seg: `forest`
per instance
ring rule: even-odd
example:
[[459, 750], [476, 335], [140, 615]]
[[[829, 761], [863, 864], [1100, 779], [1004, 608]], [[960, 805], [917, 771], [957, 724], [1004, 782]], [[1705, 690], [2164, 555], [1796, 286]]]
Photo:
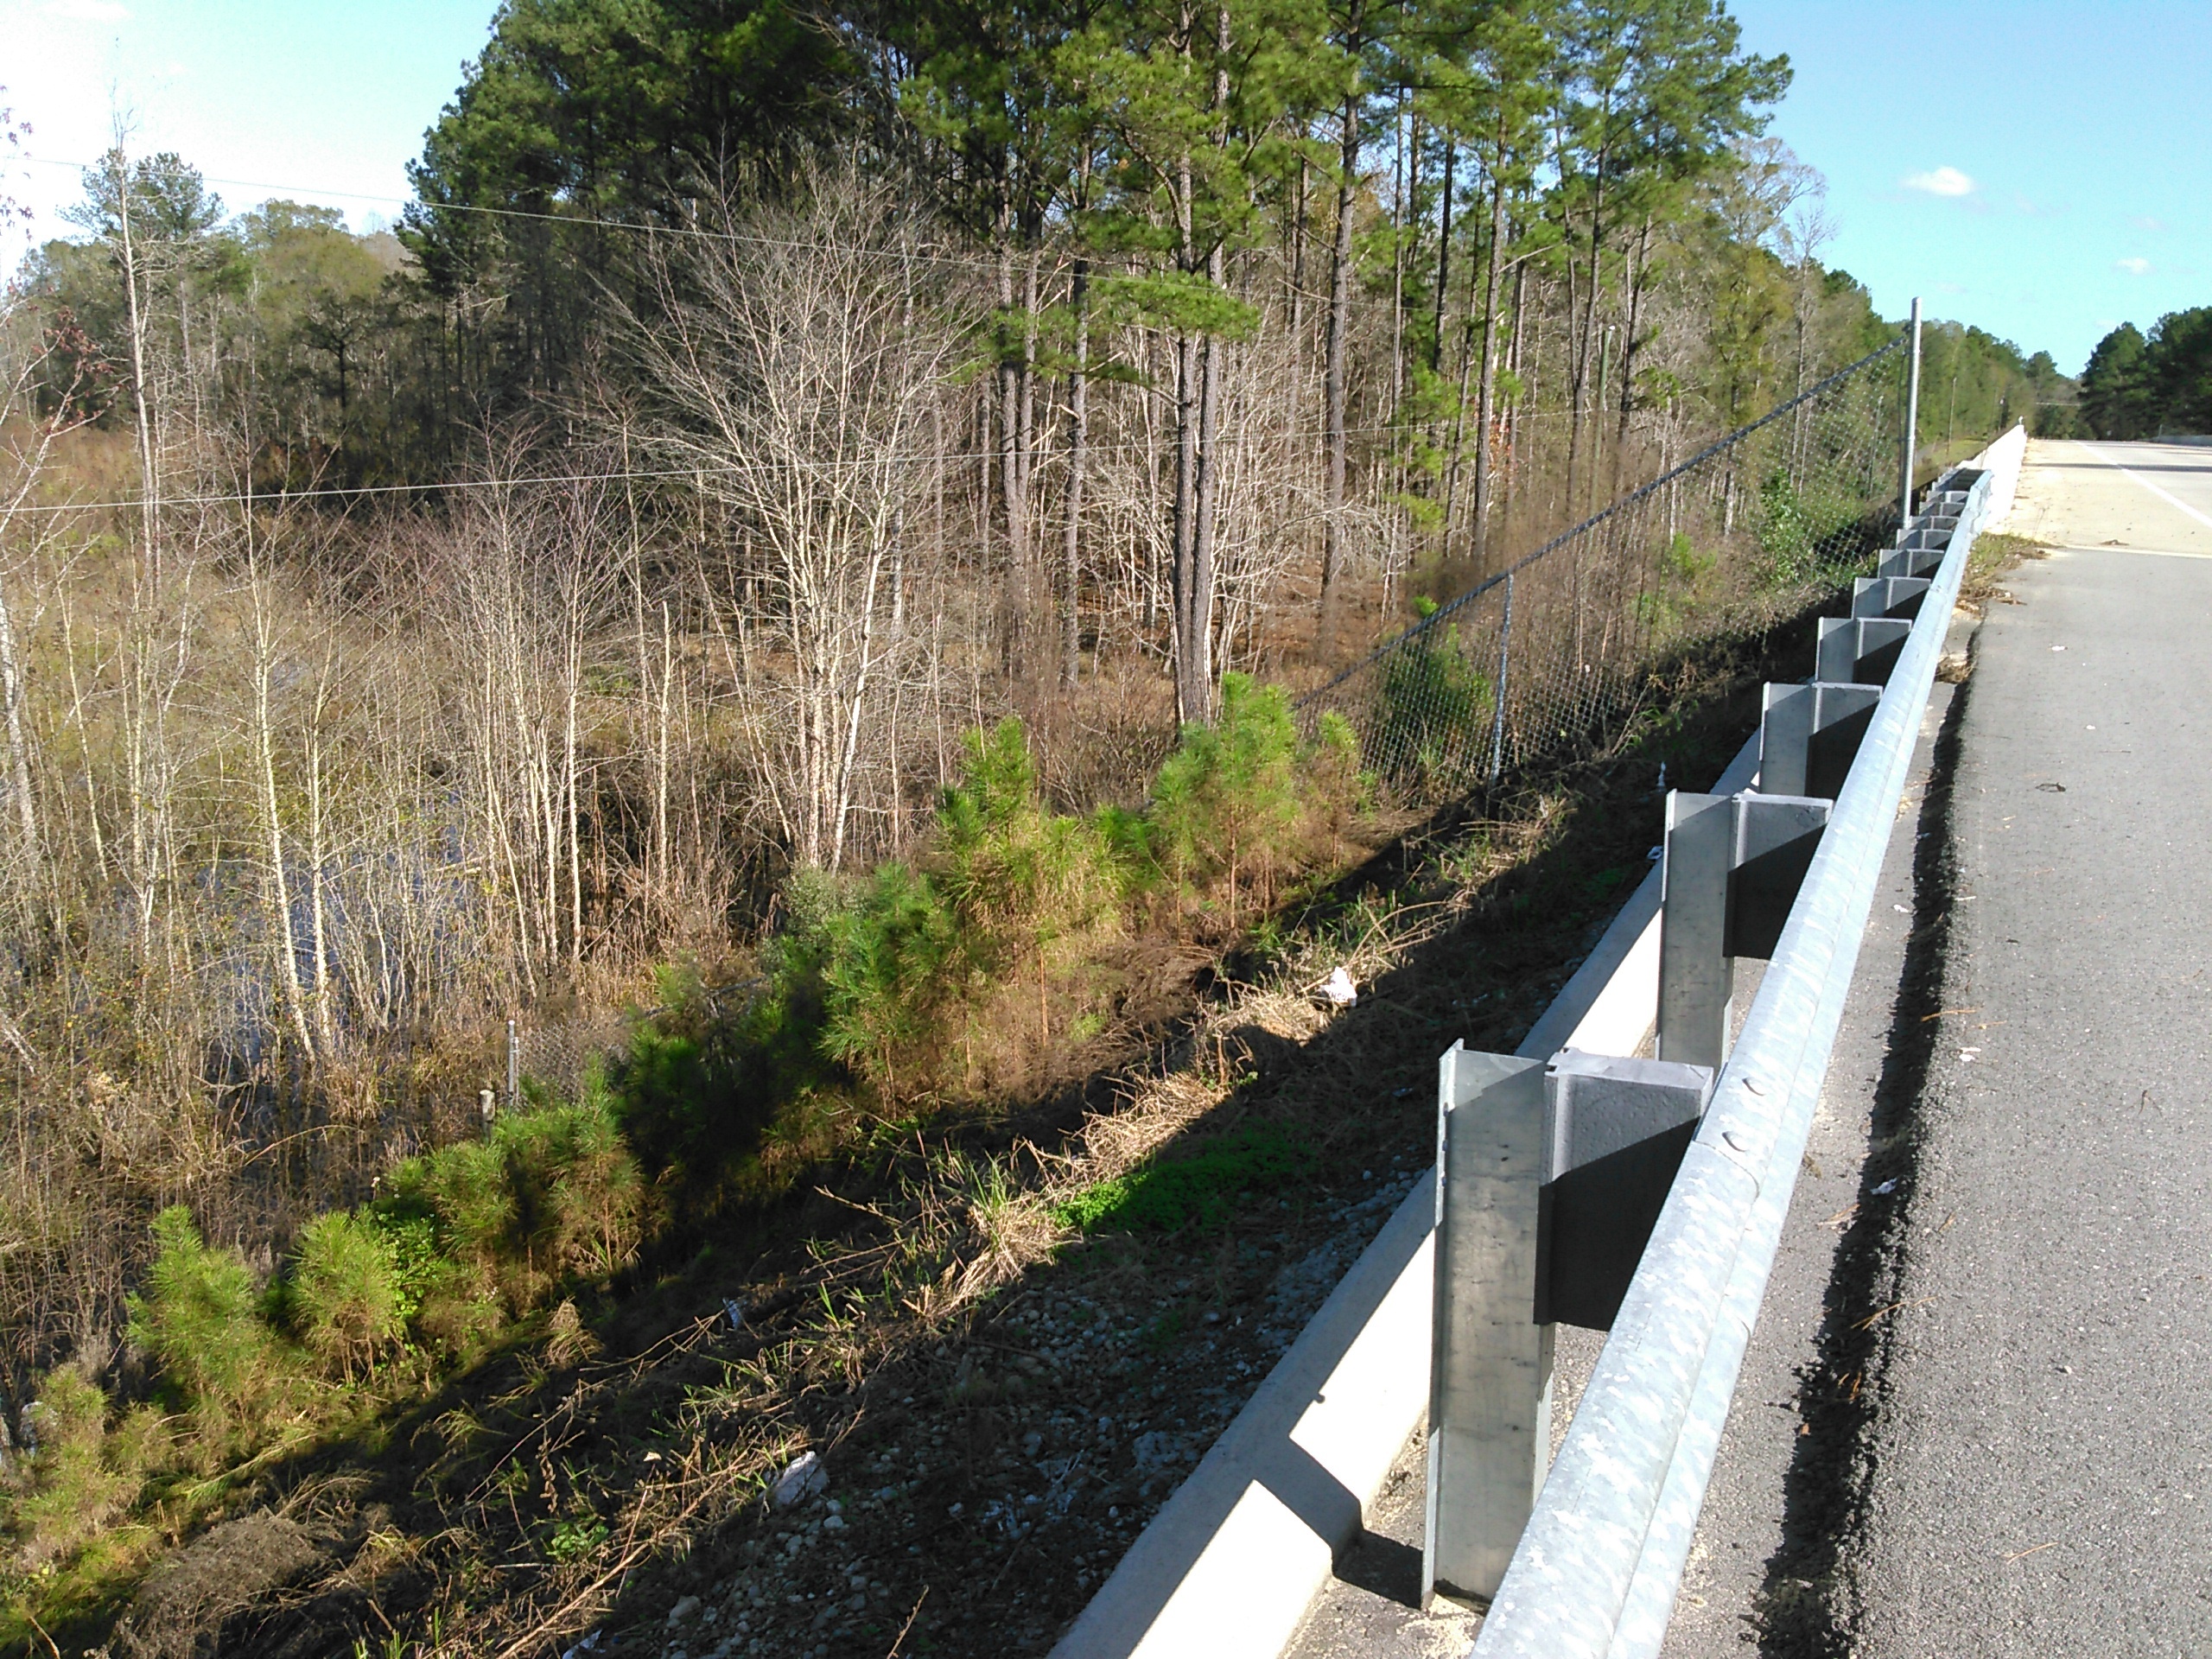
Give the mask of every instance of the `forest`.
[[2098, 342], [2081, 378], [2078, 394], [2080, 420], [2095, 437], [2108, 440], [2145, 439], [2172, 433], [2199, 435], [2212, 429], [2212, 307], [2197, 307], [2162, 315], [2146, 336], [2132, 323], [2122, 323]]
[[[1896, 337], [1859, 283], [1822, 261], [1833, 230], [1817, 172], [1764, 132], [1789, 65], [1748, 53], [1716, 0], [1217, 0], [806, 6], [797, 0], [510, 0], [411, 169], [416, 198], [388, 230], [283, 200], [234, 213], [187, 157], [117, 145], [86, 177], [73, 235], [29, 252], [0, 316], [0, 1398], [10, 1618], [94, 1617], [160, 1549], [285, 1455], [355, 1432], [525, 1335], [582, 1351], [576, 1313], [831, 1166], [932, 1122], [1040, 1098], [1093, 1069], [1147, 961], [1264, 949], [1287, 914], [1411, 823], [1339, 721], [1295, 721], [1293, 697], [1569, 524]], [[1978, 329], [1929, 328], [1918, 438], [1931, 465], [2014, 422], [2070, 431], [2072, 383]], [[2187, 315], [2093, 361], [2082, 412], [2101, 434], [2186, 354]]]

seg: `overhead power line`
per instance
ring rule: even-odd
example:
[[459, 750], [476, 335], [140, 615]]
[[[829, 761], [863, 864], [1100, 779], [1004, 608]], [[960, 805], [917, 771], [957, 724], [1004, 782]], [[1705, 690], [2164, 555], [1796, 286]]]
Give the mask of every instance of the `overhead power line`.
[[[642, 235], [681, 237], [797, 251], [851, 253], [973, 270], [995, 270], [995, 261], [981, 256], [844, 247], [702, 227], [614, 219], [581, 213], [553, 213], [451, 202], [426, 202], [412, 197], [327, 188], [320, 186], [246, 180], [200, 174], [202, 182], [245, 189], [296, 193], [305, 195], [420, 207], [433, 213], [451, 213], [621, 231]], [[92, 171], [101, 164], [49, 157], [18, 157], [34, 165]]]
[[[15, 508], [17, 513], [49, 514], [251, 504], [281, 505], [410, 494], [587, 483], [689, 479], [745, 470], [744, 463], [727, 462], [656, 469], [633, 469], [439, 480], [403, 484], [321, 487], [302, 490], [267, 489], [77, 503], [41, 504]], [[997, 461], [1004, 452], [996, 447], [985, 450], [893, 453], [880, 456], [835, 458], [803, 463], [798, 470], [817, 473], [877, 467], [887, 463], [919, 464]], [[1326, 435], [1318, 429], [1220, 437], [1217, 448], [1235, 448], [1266, 443], [1318, 441]], [[1168, 447], [1165, 441], [1151, 443], [1132, 442], [1085, 446], [1091, 454], [1130, 453]], [[1347, 435], [1368, 437], [1410, 429], [1380, 426], [1345, 428]]]

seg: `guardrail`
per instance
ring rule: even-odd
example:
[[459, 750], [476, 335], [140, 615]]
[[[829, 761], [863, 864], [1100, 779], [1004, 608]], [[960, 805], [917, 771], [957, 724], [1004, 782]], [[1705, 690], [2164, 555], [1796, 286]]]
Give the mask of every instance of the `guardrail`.
[[1925, 708], [1974, 535], [1988, 521], [1992, 474], [1975, 474], [1955, 516], [1922, 514], [1902, 532], [1882, 575], [1929, 583], [1853, 758], [1733, 1050], [1722, 1065], [1567, 1433], [1509, 1561], [1473, 1650], [1476, 1659], [1632, 1659], [1660, 1650], [1739, 1370], [1774, 1258]]

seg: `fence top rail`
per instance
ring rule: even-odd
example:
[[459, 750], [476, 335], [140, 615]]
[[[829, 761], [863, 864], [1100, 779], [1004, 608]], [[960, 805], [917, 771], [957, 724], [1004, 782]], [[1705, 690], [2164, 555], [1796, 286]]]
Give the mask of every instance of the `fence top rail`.
[[1491, 575], [1381, 644], [1321, 684], [1294, 700], [1294, 709], [1304, 709], [1388, 655], [1437, 626], [1502, 583], [1708, 461], [1904, 346], [1910, 335], [1903, 330], [1896, 337], [1856, 361], [1840, 368], [1751, 423], [1710, 443], [1675, 467], [1554, 537], [1503, 570]]
[[1990, 487], [1987, 474], [1961, 474], [1973, 480], [1967, 505], [1853, 766], [1771, 961], [1530, 1519], [1472, 1651], [1477, 1659], [1630, 1659], [1659, 1650], [1710, 1471], [1709, 1447], [1726, 1412], [1825, 1074], [1942, 644]]

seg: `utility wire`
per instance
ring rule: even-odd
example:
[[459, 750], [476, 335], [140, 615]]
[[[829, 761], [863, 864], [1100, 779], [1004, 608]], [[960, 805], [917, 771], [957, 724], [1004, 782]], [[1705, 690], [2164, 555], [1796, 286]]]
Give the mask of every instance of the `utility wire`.
[[[453, 213], [622, 231], [652, 236], [675, 236], [798, 251], [871, 254], [879, 257], [947, 265], [967, 270], [995, 270], [997, 263], [990, 257], [892, 250], [873, 250], [771, 238], [755, 234], [675, 225], [620, 220], [580, 213], [560, 213], [453, 202], [427, 202], [415, 198], [324, 188], [320, 187], [238, 179], [200, 174], [202, 182], [246, 189], [266, 190], [423, 208], [431, 213]], [[104, 165], [48, 157], [22, 156], [15, 158], [31, 164], [92, 172]]]
[[[375, 486], [323, 487], [296, 491], [277, 489], [160, 497], [149, 502], [133, 499], [83, 503], [42, 504], [16, 508], [16, 512], [46, 514], [260, 503], [276, 505], [328, 499], [348, 499], [437, 491], [462, 491], [566, 484], [685, 479], [747, 470], [741, 462], [728, 462], [678, 467], [521, 475]], [[814, 473], [875, 467], [884, 465], [998, 461], [1004, 452], [996, 447], [988, 450], [924, 452], [839, 459], [805, 463], [798, 470]], [[1316, 430], [1217, 438], [1217, 448], [1242, 448], [1269, 442], [1318, 441], [1327, 434]], [[1091, 454], [1143, 452], [1166, 444], [1134, 442], [1085, 446]], [[1345, 428], [1347, 435], [1366, 436], [1413, 429], [1401, 427]]]

